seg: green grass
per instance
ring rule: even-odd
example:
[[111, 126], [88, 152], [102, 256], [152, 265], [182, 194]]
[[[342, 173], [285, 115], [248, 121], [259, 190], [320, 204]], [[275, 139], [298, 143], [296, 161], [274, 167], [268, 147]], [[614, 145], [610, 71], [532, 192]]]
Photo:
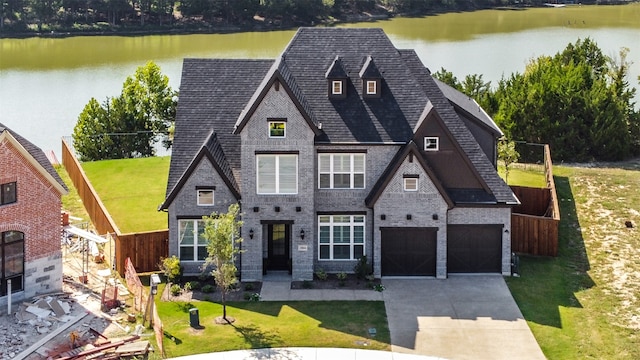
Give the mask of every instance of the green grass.
[[79, 196], [66, 170], [63, 166], [56, 166], [55, 169], [66, 185], [69, 191], [68, 194], [62, 197], [62, 210], [70, 214], [69, 215], [81, 220], [71, 220], [70, 223], [89, 222], [90, 219], [82, 201]]
[[122, 233], [138, 232], [167, 229], [167, 213], [157, 211], [158, 206], [163, 202], [166, 189], [170, 157], [151, 157], [134, 159], [108, 160], [82, 163], [82, 167], [110, 214]]
[[509, 287], [532, 331], [548, 359], [640, 359], [640, 320], [637, 316], [640, 305], [640, 263], [637, 259], [637, 250], [640, 246], [640, 236], [637, 230], [626, 228], [624, 221], [632, 221], [637, 228], [640, 223], [640, 175], [636, 169], [606, 168], [593, 169], [561, 167], [554, 168], [555, 180], [560, 201], [561, 219], [559, 230], [559, 254], [557, 258], [521, 257], [520, 278], [506, 278]]
[[[215, 318], [222, 315], [222, 304], [204, 301], [180, 302], [165, 302], [157, 301], [158, 312], [162, 320], [165, 333], [164, 343], [167, 357], [174, 357], [192, 354], [234, 350], [285, 347], [323, 347], [356, 348], [390, 351], [390, 337], [386, 319], [384, 303], [377, 301], [308, 301], [276, 302], [237, 302], [227, 303], [227, 315], [237, 319], [232, 325], [220, 325], [215, 323]], [[190, 326], [188, 310], [194, 307], [198, 308], [202, 330], [194, 330]], [[368, 336], [369, 328], [376, 328], [377, 332], [375, 337]]]
[[502, 179], [508, 182], [509, 185], [513, 185], [529, 187], [542, 188], [546, 187], [546, 183], [544, 175], [544, 171], [542, 167], [538, 165], [520, 164], [513, 164], [510, 168], [508, 178], [506, 176], [505, 168], [502, 164], [498, 166], [498, 172]]

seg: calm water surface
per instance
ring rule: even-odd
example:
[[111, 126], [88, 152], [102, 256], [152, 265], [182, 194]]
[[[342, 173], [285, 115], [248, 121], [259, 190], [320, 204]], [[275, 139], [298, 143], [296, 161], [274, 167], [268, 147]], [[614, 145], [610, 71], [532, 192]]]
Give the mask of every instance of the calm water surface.
[[[79, 37], [63, 39], [0, 39], [0, 121], [18, 132], [45, 150], [55, 150], [59, 155], [60, 137], [71, 135], [79, 113], [92, 96], [100, 101], [119, 94], [124, 79], [147, 61], [152, 60], [159, 64], [174, 88], [179, 89], [182, 59], [188, 57], [245, 58], [275, 58], [284, 48], [296, 31], [274, 31], [257, 33], [128, 37]], [[587, 37], [594, 39], [607, 55], [616, 56], [622, 46], [630, 49], [628, 59], [632, 61], [629, 83], [637, 89], [640, 73], [640, 3], [625, 6], [575, 7], [507, 11], [493, 10], [415, 18], [399, 18], [371, 23], [348, 24], [348, 27], [382, 27], [398, 48], [414, 48], [426, 66], [435, 72], [443, 67], [462, 79], [466, 74], [483, 74], [484, 79], [495, 83], [503, 76], [522, 71], [529, 60], [544, 54], [552, 55], [561, 50], [569, 43]]]

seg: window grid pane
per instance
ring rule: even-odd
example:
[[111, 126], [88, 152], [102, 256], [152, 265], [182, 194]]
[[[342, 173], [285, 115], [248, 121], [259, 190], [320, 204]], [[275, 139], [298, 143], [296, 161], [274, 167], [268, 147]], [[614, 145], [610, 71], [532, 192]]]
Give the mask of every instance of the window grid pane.
[[360, 189], [365, 188], [365, 154], [320, 154], [318, 159], [319, 177], [319, 188], [324, 189]]
[[365, 228], [364, 224], [365, 216], [361, 215], [323, 215], [318, 217], [319, 226], [318, 237], [318, 258], [321, 260], [354, 260], [360, 258], [364, 254], [365, 232]]

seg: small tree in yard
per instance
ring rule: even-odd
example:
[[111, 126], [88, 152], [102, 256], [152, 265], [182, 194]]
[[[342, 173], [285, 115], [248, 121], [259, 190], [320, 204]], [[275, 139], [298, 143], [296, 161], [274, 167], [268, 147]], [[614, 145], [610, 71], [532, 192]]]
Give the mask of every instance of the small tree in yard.
[[518, 161], [520, 155], [515, 148], [515, 143], [504, 138], [501, 138], [498, 143], [498, 159], [504, 162], [505, 168], [505, 181], [508, 185], [508, 177], [510, 166], [514, 163]]
[[208, 256], [206, 260], [206, 265], [213, 265], [212, 274], [215, 280], [217, 286], [221, 292], [223, 311], [222, 321], [223, 320], [229, 323], [235, 321], [231, 318], [227, 318], [226, 309], [226, 296], [229, 290], [237, 281], [236, 275], [237, 269], [235, 265], [235, 256], [240, 253], [239, 245], [242, 240], [239, 236], [239, 232], [242, 222], [237, 219], [239, 215], [239, 204], [233, 204], [229, 206], [227, 213], [220, 213], [214, 212], [209, 216], [204, 216], [205, 224], [204, 237], [207, 241], [207, 246]]

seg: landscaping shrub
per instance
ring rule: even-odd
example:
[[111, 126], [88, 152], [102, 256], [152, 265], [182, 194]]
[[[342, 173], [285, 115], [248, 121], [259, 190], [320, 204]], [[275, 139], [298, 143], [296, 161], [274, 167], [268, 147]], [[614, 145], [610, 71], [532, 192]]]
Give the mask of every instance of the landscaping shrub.
[[357, 279], [365, 279], [365, 277], [371, 273], [370, 265], [368, 262], [366, 255], [360, 258], [354, 267], [354, 271], [356, 275]]
[[337, 273], [336, 276], [339, 282], [339, 286], [345, 286], [345, 281], [347, 278], [347, 274], [344, 272], [339, 272], [341, 273]]
[[171, 295], [176, 296], [180, 295], [180, 294], [182, 290], [180, 286], [181, 285], [175, 284], [170, 287], [170, 289]]
[[328, 277], [327, 273], [321, 268], [315, 272], [316, 277], [320, 280], [322, 281], [326, 281]]
[[168, 258], [161, 259], [161, 263], [159, 265], [160, 270], [163, 272], [168, 282], [173, 283], [178, 283], [182, 275], [183, 269], [181, 265], [180, 266], [180, 261], [178, 257], [174, 255]]
[[204, 293], [211, 293], [215, 291], [215, 286], [214, 286], [210, 284], [203, 285], [201, 291]]
[[201, 287], [201, 285], [199, 281], [190, 281], [186, 283], [185, 282], [184, 289], [186, 291], [190, 291], [199, 290]]

